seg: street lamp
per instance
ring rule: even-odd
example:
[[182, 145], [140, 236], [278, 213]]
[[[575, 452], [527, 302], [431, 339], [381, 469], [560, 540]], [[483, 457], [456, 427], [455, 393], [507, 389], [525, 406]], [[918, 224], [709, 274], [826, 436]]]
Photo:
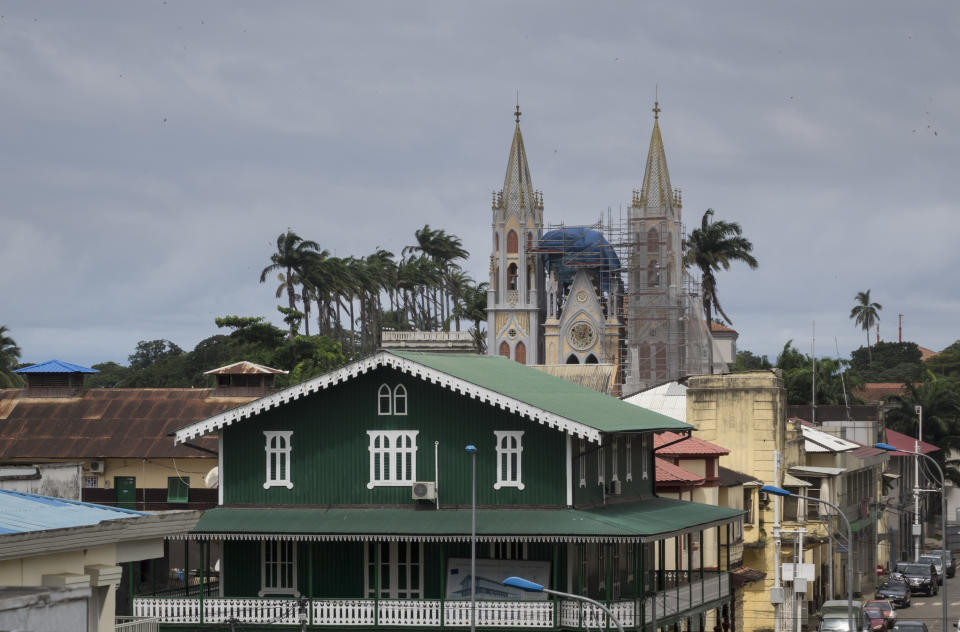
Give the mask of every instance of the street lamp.
[[[765, 485], [761, 487], [761, 491], [773, 494], [779, 496], [790, 496], [805, 500], [818, 502], [826, 505], [834, 509], [843, 519], [846, 525], [848, 538], [847, 549], [847, 590], [848, 632], [858, 632], [854, 626], [853, 607], [853, 576], [852, 572], [853, 536], [851, 526], [849, 521], [839, 507], [823, 499], [794, 494], [785, 489], [770, 485]], [[779, 564], [779, 560], [774, 561]]]
[[478, 451], [475, 445], [470, 444], [465, 447], [465, 452], [472, 456], [472, 502], [471, 525], [471, 562], [470, 593], [471, 609], [470, 628], [471, 632], [475, 632], [476, 626], [476, 459]]
[[[940, 477], [941, 489], [941, 497], [942, 539], [941, 556], [942, 560], [941, 571], [945, 574], [948, 558], [946, 552], [947, 543], [945, 481], [943, 472], [940, 466], [934, 458], [920, 452], [918, 444], [915, 452], [911, 452], [897, 448], [887, 443], [876, 443], [873, 447], [891, 452], [896, 452], [913, 455], [917, 457], [923, 457], [933, 464]], [[948, 593], [947, 589], [948, 584], [944, 578], [942, 594], [942, 620], [943, 632], [948, 632]], [[914, 484], [919, 488], [919, 479]]]
[[503, 585], [521, 589], [526, 591], [535, 592], [540, 592], [561, 597], [573, 599], [591, 604], [599, 608], [607, 614], [612, 622], [617, 626], [619, 632], [624, 632], [624, 628], [618, 618], [605, 606], [599, 602], [584, 596], [552, 590], [548, 589], [541, 585], [523, 578], [512, 576], [502, 581]]

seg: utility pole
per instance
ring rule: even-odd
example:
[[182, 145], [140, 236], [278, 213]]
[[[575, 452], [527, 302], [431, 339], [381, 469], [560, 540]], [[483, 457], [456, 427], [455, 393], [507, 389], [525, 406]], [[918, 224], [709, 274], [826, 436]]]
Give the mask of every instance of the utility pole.
[[[771, 590], [771, 601], [774, 606], [774, 612], [775, 632], [783, 632], [781, 622], [781, 613], [784, 592], [781, 581], [781, 541], [780, 518], [780, 499], [779, 495], [773, 495], [774, 511], [772, 530], [774, 541], [773, 563], [774, 567], [774, 586]], [[773, 477], [779, 486], [779, 469], [781, 456], [780, 452], [775, 450], [773, 454]]]
[[915, 412], [918, 417], [918, 435], [915, 441], [915, 454], [914, 507], [914, 521], [913, 525], [914, 547], [914, 561], [918, 558], [921, 552], [921, 538], [922, 528], [920, 522], [920, 509], [919, 505], [920, 491], [919, 467], [920, 442], [922, 439], [922, 406], [915, 406]]

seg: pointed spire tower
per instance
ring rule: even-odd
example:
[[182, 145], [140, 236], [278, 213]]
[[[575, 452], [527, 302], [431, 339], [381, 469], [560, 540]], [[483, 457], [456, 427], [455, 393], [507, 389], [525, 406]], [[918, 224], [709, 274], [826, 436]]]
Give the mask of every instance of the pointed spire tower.
[[682, 201], [680, 191], [672, 188], [659, 123], [660, 104], [656, 101], [653, 109], [654, 121], [641, 190], [634, 190], [628, 216], [631, 244], [628, 278], [629, 290], [627, 345], [627, 372], [623, 394], [631, 394], [700, 370], [690, 359], [688, 316], [689, 309], [685, 286], [685, 273], [682, 263], [683, 226], [681, 221]]
[[503, 188], [492, 196], [492, 247], [487, 315], [488, 321], [487, 354], [505, 356], [525, 364], [537, 364], [542, 354], [539, 333], [543, 303], [542, 263], [532, 250], [541, 238], [543, 230], [542, 216], [543, 206], [542, 193], [534, 191], [519, 123], [521, 113], [518, 104], [515, 113], [516, 123], [509, 155]]

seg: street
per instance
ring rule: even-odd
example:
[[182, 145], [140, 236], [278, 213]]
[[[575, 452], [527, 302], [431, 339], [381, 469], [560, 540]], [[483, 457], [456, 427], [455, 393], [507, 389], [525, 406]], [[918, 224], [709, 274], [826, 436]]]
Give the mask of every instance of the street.
[[[897, 621], [914, 620], [921, 621], [926, 623], [931, 632], [939, 632], [943, 629], [940, 621], [942, 604], [943, 586], [940, 586], [940, 594], [930, 597], [920, 594], [915, 594], [912, 599], [912, 604], [910, 608], [897, 611]], [[948, 632], [953, 632], [955, 623], [960, 615], [960, 575], [945, 580], [949, 594], [948, 615], [949, 619], [947, 628]]]

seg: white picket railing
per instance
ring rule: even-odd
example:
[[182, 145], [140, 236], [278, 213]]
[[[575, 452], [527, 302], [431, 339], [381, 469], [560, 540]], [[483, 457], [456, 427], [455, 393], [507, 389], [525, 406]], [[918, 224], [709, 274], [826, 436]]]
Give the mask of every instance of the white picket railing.
[[156, 618], [137, 617], [125, 616], [115, 616], [114, 632], [158, 632], [159, 628], [160, 620]]
[[[402, 599], [316, 599], [308, 602], [312, 608], [312, 626], [349, 626], [442, 627], [469, 627], [471, 615], [470, 600], [412, 600]], [[268, 599], [244, 598], [212, 598], [203, 600], [203, 623], [220, 624], [232, 621], [243, 623], [295, 625], [300, 621], [302, 600], [283, 598]], [[702, 580], [667, 589], [645, 599], [645, 622], [652, 622], [654, 615], [659, 620], [729, 595], [729, 576], [725, 573], [706, 577]], [[554, 601], [492, 601], [480, 600], [476, 606], [476, 626], [492, 628], [554, 628]], [[200, 599], [194, 598], [135, 597], [133, 614], [137, 617], [154, 618], [165, 624], [200, 624]], [[571, 628], [606, 628], [606, 614], [595, 606], [571, 600], [559, 601], [559, 626]], [[612, 602], [609, 607], [625, 627], [636, 627], [639, 616], [633, 600]]]

